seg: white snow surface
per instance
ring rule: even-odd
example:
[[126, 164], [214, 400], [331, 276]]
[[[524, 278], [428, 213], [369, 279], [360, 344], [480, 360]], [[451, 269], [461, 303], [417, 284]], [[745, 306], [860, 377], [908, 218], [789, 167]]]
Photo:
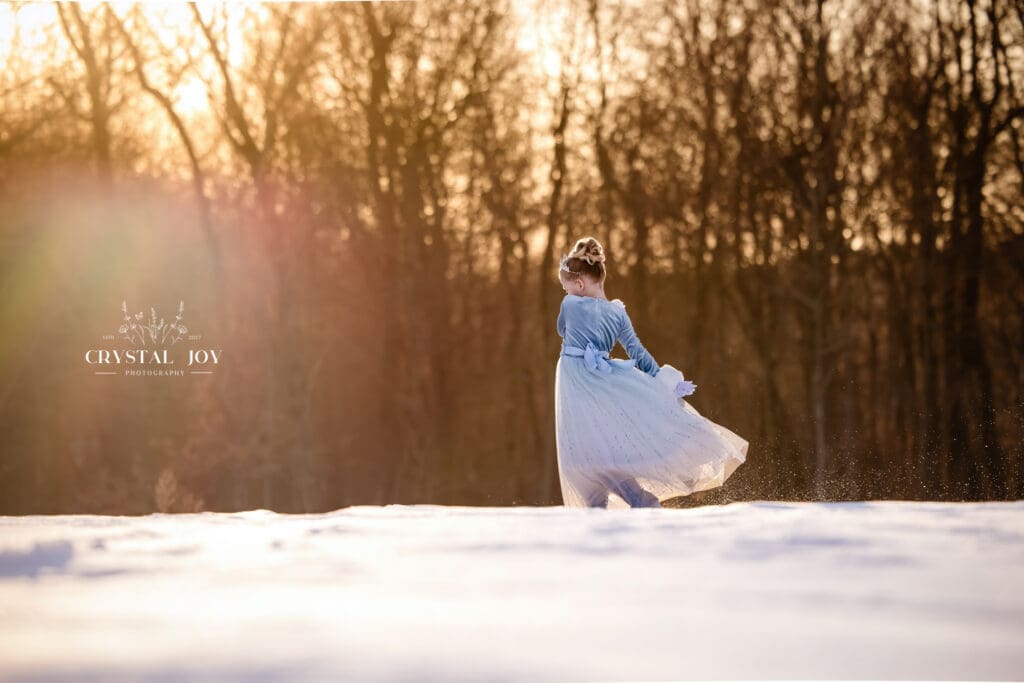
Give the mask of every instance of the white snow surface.
[[598, 509], [547, 507], [354, 506], [322, 514], [280, 514], [268, 511], [131, 516], [53, 515], [0, 518], [0, 680], [283, 680], [409, 681], [787, 679], [1021, 680], [1024, 675], [1024, 501], [979, 503], [888, 501], [809, 503], [758, 501], [683, 509]]

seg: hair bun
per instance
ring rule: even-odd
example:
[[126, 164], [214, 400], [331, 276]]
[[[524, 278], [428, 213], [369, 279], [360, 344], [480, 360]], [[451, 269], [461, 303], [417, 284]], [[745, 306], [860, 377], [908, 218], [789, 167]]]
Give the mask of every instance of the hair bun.
[[585, 237], [578, 240], [575, 244], [573, 249], [570, 253], [570, 258], [578, 258], [584, 260], [591, 265], [597, 264], [605, 262], [605, 252], [599, 241], [592, 237]]

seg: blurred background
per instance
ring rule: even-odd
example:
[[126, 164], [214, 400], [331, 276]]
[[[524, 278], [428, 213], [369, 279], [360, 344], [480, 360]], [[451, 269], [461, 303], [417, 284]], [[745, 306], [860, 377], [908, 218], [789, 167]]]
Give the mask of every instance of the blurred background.
[[[1014, 499], [1024, 494], [1024, 8], [1008, 0], [656, 0], [424, 1], [366, 3], [0, 3], [0, 513], [128, 513], [260, 509], [314, 513], [354, 504], [421, 503], [480, 505], [560, 505], [553, 412], [559, 256], [580, 236], [600, 238], [609, 255], [608, 297], [625, 299], [639, 336], [659, 363], [672, 363], [699, 385], [693, 406], [751, 441], [747, 461], [722, 488], [675, 501], [678, 506], [739, 499]], [[214, 374], [179, 377], [100, 375], [83, 358], [88, 349], [115, 348], [122, 304], [170, 320], [184, 301], [184, 323], [223, 355]]]

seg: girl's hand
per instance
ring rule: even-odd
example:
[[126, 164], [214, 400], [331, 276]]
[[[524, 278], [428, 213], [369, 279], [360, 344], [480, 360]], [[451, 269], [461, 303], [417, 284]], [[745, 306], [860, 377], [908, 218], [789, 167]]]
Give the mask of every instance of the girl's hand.
[[677, 398], [681, 398], [685, 396], [692, 395], [695, 391], [697, 385], [687, 379], [682, 381], [678, 382], [675, 388], [675, 394]]

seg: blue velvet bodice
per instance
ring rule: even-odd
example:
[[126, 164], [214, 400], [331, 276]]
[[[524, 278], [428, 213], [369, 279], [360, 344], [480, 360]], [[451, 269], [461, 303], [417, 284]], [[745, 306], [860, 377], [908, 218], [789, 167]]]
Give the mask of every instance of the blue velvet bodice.
[[653, 377], [657, 375], [660, 367], [638, 338], [622, 301], [618, 299], [610, 300], [568, 294], [563, 298], [556, 325], [558, 333], [563, 339], [563, 353], [566, 347], [583, 349], [590, 345], [599, 352], [609, 353], [617, 342], [621, 344], [636, 367]]

